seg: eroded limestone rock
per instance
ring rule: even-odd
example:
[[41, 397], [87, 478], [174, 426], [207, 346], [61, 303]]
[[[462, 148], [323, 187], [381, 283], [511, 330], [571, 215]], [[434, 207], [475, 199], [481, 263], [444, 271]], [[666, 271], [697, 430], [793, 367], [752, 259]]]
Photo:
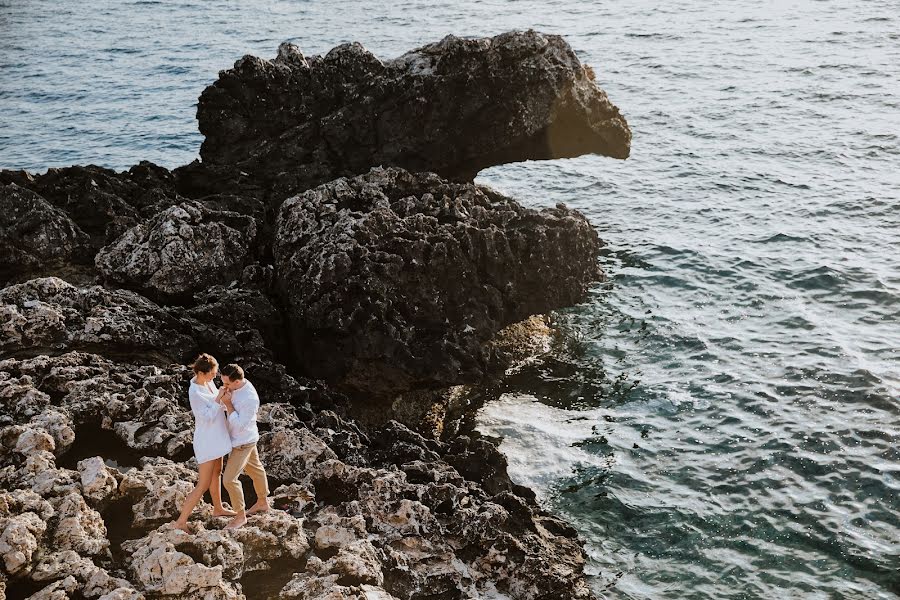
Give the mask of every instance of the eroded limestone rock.
[[132, 227], [114, 242], [100, 250], [95, 259], [98, 270], [108, 281], [143, 290], [155, 295], [178, 296], [206, 289], [215, 283], [239, 279], [243, 268], [249, 261], [257, 230], [254, 219], [234, 212], [212, 210], [197, 201], [189, 201], [167, 208], [150, 219]]
[[[42, 175], [0, 170], [0, 204], [14, 202], [0, 228], [0, 280], [23, 282], [0, 289], [0, 589], [38, 590], [33, 599], [241, 598], [261, 578], [281, 598], [429, 599], [500, 595], [518, 600], [587, 599], [583, 552], [575, 530], [536, 506], [533, 493], [509, 480], [505, 460], [492, 441], [442, 426], [467, 408], [459, 383], [479, 383], [538, 351], [545, 323], [531, 317], [578, 301], [597, 272], [599, 239], [583, 216], [562, 206], [537, 212], [482, 186], [462, 183], [487, 166], [518, 160], [597, 153], [624, 158], [630, 150], [629, 127], [562, 38], [528, 31], [481, 39], [448, 38], [382, 62], [356, 43], [339, 46], [323, 57], [304, 58], [296, 47], [283, 44], [274, 62], [245, 57], [204, 93], [199, 108], [204, 160], [172, 172], [145, 162], [121, 174], [94, 166], [53, 169]], [[242, 363], [263, 396], [260, 449], [271, 479], [273, 512], [251, 516], [246, 527], [230, 532], [205, 502], [192, 515], [192, 534], [169, 526], [197, 477], [191, 449], [192, 420], [187, 401], [188, 362], [201, 350]]]
[[631, 136], [627, 123], [562, 37], [531, 31], [505, 33], [491, 38], [467, 39], [451, 36], [413, 50], [393, 60], [381, 61], [356, 42], [335, 47], [324, 56], [305, 57], [296, 46], [283, 43], [273, 61], [246, 55], [201, 94], [198, 107], [199, 128], [206, 139], [201, 148], [202, 163], [188, 170], [194, 180], [224, 178], [230, 187], [271, 189], [279, 199], [338, 177], [359, 174], [376, 165], [397, 166], [416, 171], [432, 171], [455, 180], [470, 180], [484, 167], [524, 160], [568, 157], [594, 153], [620, 158], [629, 156]]
[[0, 357], [21, 353], [32, 354], [80, 349], [101, 349], [109, 353], [146, 353], [150, 355], [180, 357], [194, 346], [187, 327], [158, 305], [130, 291], [106, 289], [98, 286], [80, 287], [72, 285], [57, 277], [45, 277], [0, 289]]
[[335, 181], [285, 201], [279, 213], [275, 253], [276, 266], [295, 347], [305, 349], [295, 358], [307, 372], [361, 395], [389, 398], [403, 391], [441, 387], [481, 380], [489, 370], [489, 356], [483, 346], [498, 331], [531, 315], [572, 304], [582, 299], [589, 283], [600, 276], [597, 260], [600, 244], [598, 236], [582, 214], [562, 206], [537, 212], [483, 186], [450, 183], [432, 174], [376, 168], [361, 176]]
[[0, 282], [19, 273], [47, 267], [47, 263], [62, 263], [72, 260], [89, 241], [85, 233], [63, 212], [35, 193], [14, 184], [0, 185]]

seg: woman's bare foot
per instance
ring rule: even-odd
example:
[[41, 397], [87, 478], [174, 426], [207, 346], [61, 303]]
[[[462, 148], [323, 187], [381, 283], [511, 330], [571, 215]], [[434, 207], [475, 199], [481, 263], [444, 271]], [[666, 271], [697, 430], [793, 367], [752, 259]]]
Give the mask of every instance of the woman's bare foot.
[[216, 517], [232, 517], [236, 516], [236, 513], [230, 510], [223, 508], [218, 509], [214, 509], [213, 516]]
[[240, 527], [247, 522], [246, 514], [242, 513], [235, 516], [225, 527], [225, 529], [235, 529]]
[[188, 523], [183, 523], [178, 521], [174, 521], [172, 524], [173, 528], [179, 529], [187, 533], [191, 533], [191, 531], [188, 525]]
[[256, 503], [246, 511], [246, 514], [261, 513], [268, 512], [271, 508], [267, 500], [263, 499]]

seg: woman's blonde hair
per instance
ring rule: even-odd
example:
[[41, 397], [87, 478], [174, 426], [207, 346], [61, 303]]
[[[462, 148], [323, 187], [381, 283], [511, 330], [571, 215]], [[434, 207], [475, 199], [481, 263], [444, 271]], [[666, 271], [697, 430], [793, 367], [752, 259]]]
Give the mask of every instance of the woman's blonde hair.
[[200, 373], [207, 373], [219, 365], [217, 361], [212, 355], [205, 353], [201, 353], [195, 360], [192, 365], [192, 368], [195, 374]]

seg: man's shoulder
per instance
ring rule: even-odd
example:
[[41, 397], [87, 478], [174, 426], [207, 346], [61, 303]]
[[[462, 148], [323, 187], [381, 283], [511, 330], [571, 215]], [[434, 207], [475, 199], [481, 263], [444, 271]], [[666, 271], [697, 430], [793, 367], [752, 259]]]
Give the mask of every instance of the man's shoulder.
[[244, 396], [248, 397], [254, 397], [259, 398], [258, 393], [255, 387], [250, 381], [245, 379], [244, 384], [237, 392], [242, 392]]

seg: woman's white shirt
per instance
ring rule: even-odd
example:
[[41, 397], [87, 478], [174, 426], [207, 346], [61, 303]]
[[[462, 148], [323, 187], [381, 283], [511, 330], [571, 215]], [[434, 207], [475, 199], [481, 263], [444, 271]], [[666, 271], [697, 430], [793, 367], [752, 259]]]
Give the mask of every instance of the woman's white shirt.
[[213, 460], [229, 454], [232, 448], [223, 406], [215, 401], [219, 390], [211, 381], [206, 385], [198, 384], [193, 377], [190, 382], [189, 393], [190, 406], [195, 420], [195, 427], [193, 439], [193, 446], [196, 460], [198, 464]]

